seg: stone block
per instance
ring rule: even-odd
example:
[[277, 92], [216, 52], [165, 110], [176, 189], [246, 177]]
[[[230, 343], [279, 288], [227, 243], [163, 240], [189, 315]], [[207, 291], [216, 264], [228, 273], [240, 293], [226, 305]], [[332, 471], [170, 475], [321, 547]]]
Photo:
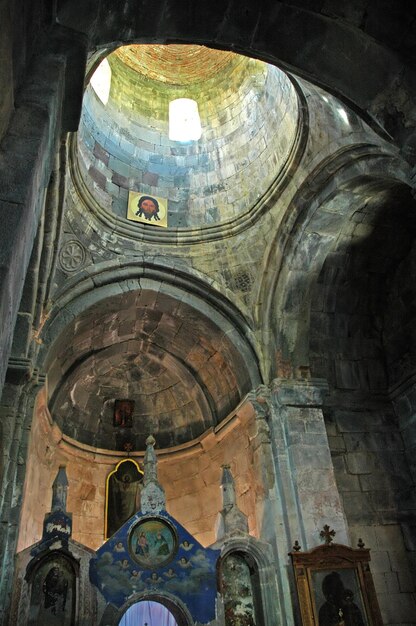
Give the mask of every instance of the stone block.
[[404, 394], [393, 401], [393, 405], [395, 410], [396, 415], [398, 416], [399, 420], [406, 420], [411, 414], [413, 410], [412, 405], [407, 396]]
[[415, 583], [415, 579], [410, 571], [402, 570], [397, 573], [399, 585], [399, 591], [407, 593], [414, 593], [416, 589]]
[[371, 570], [373, 574], [383, 574], [391, 571], [391, 568], [388, 551], [371, 550]]
[[305, 427], [307, 432], [317, 434], [328, 434], [326, 429], [325, 424], [322, 413], [319, 409], [317, 419], [312, 415], [305, 420]]
[[342, 455], [337, 453], [333, 455], [332, 456], [332, 462], [334, 470], [336, 476], [340, 474], [345, 474], [346, 472], [345, 455]]
[[404, 548], [403, 533], [402, 533], [400, 525], [396, 524], [395, 525], [377, 526], [375, 529], [375, 533], [377, 544], [377, 549], [388, 550], [403, 550]]
[[407, 550], [416, 552], [416, 522], [406, 522], [401, 524], [402, 531], [403, 533], [404, 543]]
[[127, 163], [121, 160], [113, 158], [110, 158], [109, 166], [112, 171], [117, 175], [125, 178], [129, 177], [132, 170], [131, 166]]
[[342, 436], [328, 436], [328, 442], [331, 453], [334, 452], [345, 452], [346, 448], [344, 440]]
[[388, 552], [390, 564], [391, 571], [400, 572], [407, 571], [409, 568], [409, 566], [407, 558], [407, 554], [402, 547], [401, 549], [397, 550], [392, 549]]
[[347, 467], [349, 472], [353, 474], [371, 474], [374, 470], [374, 465], [375, 463], [373, 454], [369, 452], [349, 452], [346, 456], [346, 461]]
[[93, 152], [94, 156], [101, 161], [107, 166], [109, 165], [109, 160], [110, 156], [108, 152], [99, 144], [96, 141], [94, 145]]
[[293, 470], [297, 467], [308, 467], [311, 469], [329, 469], [332, 467], [332, 463], [328, 448], [319, 447], [318, 449], [313, 446], [301, 445], [295, 445], [291, 451], [292, 466]]
[[393, 572], [388, 572], [384, 574], [384, 575], [387, 591], [390, 594], [398, 593], [400, 592], [398, 576], [397, 573]]
[[372, 576], [375, 588], [377, 594], [386, 594], [387, 592], [387, 586], [385, 576], [385, 574], [381, 573], [372, 573]]
[[401, 593], [389, 593], [385, 595], [381, 594], [378, 598], [384, 624], [401, 624], [410, 625], [414, 624], [414, 618], [416, 614], [416, 603], [414, 598], [411, 594]]
[[112, 176], [112, 182], [119, 187], [126, 189], [130, 189], [130, 185], [129, 178], [120, 174], [116, 173], [115, 172]]
[[336, 474], [336, 483], [338, 488], [340, 492], [361, 492], [360, 483], [358, 476], [349, 474]]
[[352, 390], [360, 388], [360, 384], [359, 367], [357, 361], [347, 360], [342, 361], [337, 361], [335, 365], [337, 386], [341, 389], [347, 389]]
[[106, 189], [106, 184], [107, 180], [105, 175], [101, 172], [94, 166], [89, 167], [89, 174], [91, 177], [103, 191], [104, 190]]
[[372, 525], [367, 526], [365, 525], [350, 525], [351, 545], [355, 548], [358, 544], [359, 539], [362, 539], [364, 541], [366, 548], [370, 548], [372, 550], [371, 555], [374, 549], [377, 549], [377, 543], [375, 531], [376, 527]]
[[342, 432], [359, 432], [372, 431], [376, 429], [384, 428], [382, 427], [391, 429], [391, 425], [384, 426], [382, 416], [378, 413], [343, 411], [338, 410], [335, 414], [336, 422], [341, 433]]
[[404, 446], [403, 439], [400, 433], [396, 431], [389, 432], [384, 432], [374, 433], [372, 439], [372, 444], [374, 445], [374, 449], [385, 451], [399, 451], [404, 450]]
[[387, 491], [392, 488], [392, 484], [393, 482], [391, 478], [388, 474], [381, 472], [374, 472], [370, 474], [359, 474], [359, 480], [360, 486], [362, 491], [366, 492], [375, 491]]
[[389, 491], [373, 491], [371, 492], [367, 492], [368, 501], [371, 505], [374, 511], [382, 513], [382, 517], [378, 518], [384, 523], [391, 523], [393, 519], [395, 522], [397, 513], [395, 494]]
[[411, 420], [409, 420], [405, 428], [402, 429], [401, 433], [404, 440], [406, 449], [410, 449], [416, 446], [416, 415], [414, 415]]
[[365, 525], [374, 521], [374, 510], [372, 505], [369, 501], [367, 495], [360, 492], [343, 492], [342, 497], [345, 514], [350, 523], [360, 523]]

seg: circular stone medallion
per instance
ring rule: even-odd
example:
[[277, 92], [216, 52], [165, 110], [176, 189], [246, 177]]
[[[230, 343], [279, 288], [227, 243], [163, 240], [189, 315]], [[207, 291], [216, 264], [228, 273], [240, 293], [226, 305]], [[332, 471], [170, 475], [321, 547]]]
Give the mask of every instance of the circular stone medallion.
[[72, 240], [65, 243], [62, 247], [60, 251], [59, 258], [60, 264], [62, 268], [65, 272], [73, 272], [80, 268], [83, 264], [85, 260], [85, 250], [83, 246], [77, 240]]
[[158, 568], [165, 565], [171, 561], [177, 552], [178, 543], [175, 529], [166, 521], [159, 518], [145, 518], [137, 523], [131, 530], [129, 538], [129, 551], [133, 559], [144, 569]]

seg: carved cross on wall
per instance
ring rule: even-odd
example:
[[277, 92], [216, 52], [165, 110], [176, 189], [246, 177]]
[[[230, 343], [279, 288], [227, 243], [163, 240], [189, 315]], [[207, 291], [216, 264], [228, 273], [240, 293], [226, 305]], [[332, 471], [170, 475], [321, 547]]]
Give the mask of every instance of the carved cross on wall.
[[320, 535], [321, 539], [325, 540], [326, 545], [330, 545], [333, 540], [334, 536], [335, 538], [336, 532], [332, 529], [330, 529], [330, 526], [326, 524], [327, 525], [324, 525], [323, 529], [320, 533]]
[[125, 442], [123, 446], [124, 450], [127, 452], [128, 456], [133, 449], [133, 447], [132, 443], [128, 442]]

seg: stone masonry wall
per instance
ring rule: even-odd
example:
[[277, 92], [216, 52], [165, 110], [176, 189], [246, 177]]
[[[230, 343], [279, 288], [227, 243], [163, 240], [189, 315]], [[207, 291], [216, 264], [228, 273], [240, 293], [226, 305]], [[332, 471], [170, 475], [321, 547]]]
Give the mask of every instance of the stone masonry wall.
[[355, 547], [360, 537], [371, 551], [371, 567], [384, 624], [416, 624], [416, 604], [414, 568], [414, 539], [406, 522], [414, 504], [414, 490], [408, 468], [403, 440], [395, 422], [391, 408], [380, 406], [371, 410], [362, 408], [326, 410], [326, 425], [336, 478], [349, 526], [351, 545]]

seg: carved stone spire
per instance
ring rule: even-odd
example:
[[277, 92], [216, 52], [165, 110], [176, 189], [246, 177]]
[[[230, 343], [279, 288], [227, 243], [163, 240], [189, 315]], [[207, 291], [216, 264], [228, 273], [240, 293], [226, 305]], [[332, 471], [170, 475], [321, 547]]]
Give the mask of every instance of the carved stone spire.
[[56, 477], [52, 486], [52, 500], [51, 511], [62, 511], [66, 512], [67, 495], [68, 485], [68, 481], [65, 466], [60, 466]]
[[151, 434], [146, 441], [146, 450], [144, 460], [144, 471], [143, 486], [141, 494], [141, 509], [142, 513], [153, 513], [155, 514], [165, 510], [166, 506], [165, 493], [157, 478], [157, 461], [156, 454], [154, 450], [155, 439]]
[[236, 504], [235, 486], [234, 481], [230, 469], [230, 465], [224, 464], [222, 467], [223, 471], [222, 476], [221, 487], [222, 493], [223, 509], [227, 509], [227, 510]]
[[144, 458], [144, 476], [143, 481], [145, 486], [151, 482], [157, 482], [157, 463], [156, 454], [154, 450], [154, 446], [156, 442], [153, 436], [151, 434], [146, 440], [146, 450]]
[[51, 511], [44, 516], [42, 541], [54, 542], [57, 547], [59, 541], [61, 546], [67, 546], [72, 533], [72, 514], [67, 512], [66, 508], [67, 504], [68, 481], [65, 466], [60, 466], [57, 474], [52, 486], [52, 494]]
[[247, 518], [238, 507], [236, 503], [235, 483], [229, 465], [223, 465], [223, 470], [221, 484], [223, 507], [218, 515], [216, 529], [217, 540], [223, 539], [225, 536], [229, 536], [238, 533], [248, 534], [248, 523]]

